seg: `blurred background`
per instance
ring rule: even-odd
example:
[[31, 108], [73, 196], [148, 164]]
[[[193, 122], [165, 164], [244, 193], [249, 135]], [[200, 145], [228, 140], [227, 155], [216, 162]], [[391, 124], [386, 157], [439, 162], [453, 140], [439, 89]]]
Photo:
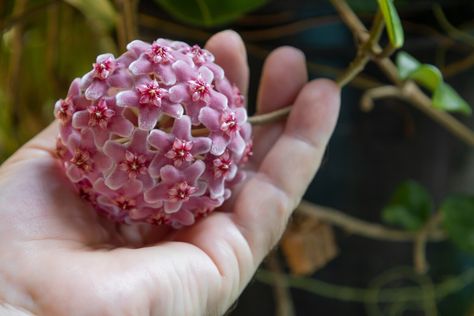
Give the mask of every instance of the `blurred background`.
[[[391, 83], [374, 63], [370, 65], [344, 89], [340, 118], [319, 173], [307, 191], [305, 199], [317, 205], [328, 207], [331, 214], [341, 214], [350, 224], [326, 220], [298, 211], [280, 245], [269, 257], [228, 315], [474, 315], [474, 145], [466, 143], [407, 102], [392, 98], [377, 99], [371, 111], [361, 110], [360, 101], [365, 91]], [[53, 105], [56, 100], [65, 96], [71, 80], [89, 71], [96, 55], [106, 52], [120, 54], [128, 40], [136, 38], [148, 41], [165, 37], [202, 45], [214, 33], [230, 27], [240, 33], [247, 47], [251, 72], [250, 92], [248, 98], [249, 110], [253, 112], [261, 68], [266, 55], [277, 46], [292, 45], [306, 53], [311, 78], [340, 76], [357, 54], [357, 42], [328, 0], [231, 0], [155, 0], [0, 0], [0, 163], [31, 137], [53, 120]], [[423, 63], [432, 64], [440, 70], [444, 78], [468, 104], [474, 104], [474, 2], [466, 0], [433, 1], [397, 0], [395, 4], [405, 32], [404, 50]], [[418, 232], [423, 231], [433, 211], [456, 204], [440, 226], [440, 241], [428, 242], [426, 248], [427, 271], [421, 273], [413, 268]], [[371, 225], [412, 234], [407, 242], [368, 237], [348, 229], [355, 218]], [[368, 29], [378, 8], [377, 0], [349, 0], [348, 4]], [[474, 124], [473, 116], [453, 114], [455, 118], [472, 131]], [[446, 204], [446, 198], [453, 196], [460, 197]], [[392, 206], [408, 205], [404, 211]], [[382, 43], [388, 42], [384, 34]]]

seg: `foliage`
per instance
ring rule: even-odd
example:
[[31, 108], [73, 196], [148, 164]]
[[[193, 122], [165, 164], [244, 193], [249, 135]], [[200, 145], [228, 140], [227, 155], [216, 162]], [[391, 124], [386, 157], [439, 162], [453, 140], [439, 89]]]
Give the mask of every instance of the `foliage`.
[[419, 63], [420, 62], [406, 52], [399, 52], [397, 55], [396, 60], [400, 78], [404, 80], [412, 79], [422, 85], [432, 92], [433, 92], [432, 101], [435, 108], [446, 111], [460, 112], [466, 115], [470, 115], [472, 111], [467, 102], [449, 85], [443, 81], [443, 77], [439, 69], [432, 65]]
[[200, 26], [211, 27], [230, 23], [240, 17], [245, 13], [253, 10], [265, 4], [269, 0], [229, 0], [225, 1], [217, 0], [195, 0], [191, 1], [181, 0], [154, 0], [158, 3], [170, 14], [182, 22], [187, 24], [191, 24]]
[[408, 230], [415, 230], [420, 229], [429, 218], [433, 209], [433, 204], [430, 196], [426, 189], [416, 182], [414, 181], [406, 181], [397, 188], [387, 206], [382, 210], [382, 217], [385, 222], [402, 227]]
[[461, 196], [454, 196], [449, 198], [442, 204], [441, 208], [444, 218], [444, 225], [452, 241], [461, 249], [474, 255], [474, 196]]
[[403, 28], [400, 21], [397, 11], [393, 3], [393, 0], [377, 0], [381, 11], [384, 18], [389, 38], [391, 45], [395, 48], [399, 48], [403, 46], [404, 40], [404, 35]]

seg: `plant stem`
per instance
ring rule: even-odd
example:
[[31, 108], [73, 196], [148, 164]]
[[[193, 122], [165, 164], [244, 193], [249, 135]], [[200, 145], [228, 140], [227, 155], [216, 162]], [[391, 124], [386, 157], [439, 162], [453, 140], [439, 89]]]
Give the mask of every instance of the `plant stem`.
[[[297, 212], [300, 212], [308, 216], [313, 216], [321, 220], [340, 227], [348, 232], [373, 239], [398, 242], [410, 241], [414, 241], [418, 233], [388, 228], [382, 225], [367, 222], [348, 215], [340, 211], [326, 207], [316, 205], [307, 201], [302, 201], [297, 208]], [[432, 227], [427, 233], [427, 239], [431, 241], [443, 241], [446, 237], [444, 233], [436, 228], [436, 227]]]
[[415, 239], [414, 246], [414, 263], [415, 271], [420, 274], [423, 274], [427, 272], [428, 268], [426, 257], [426, 246], [429, 233], [442, 221], [442, 213], [438, 211], [434, 214], [417, 234]]
[[274, 292], [276, 309], [275, 316], [292, 316], [295, 314], [291, 297], [288, 286], [284, 277], [284, 272], [281, 265], [277, 252], [274, 250], [267, 256], [266, 261], [266, 265], [271, 272], [275, 275], [274, 284]]
[[[400, 88], [401, 94], [396, 96], [404, 99], [443, 126], [455, 136], [470, 146], [474, 146], [474, 132], [449, 114], [434, 108], [431, 101], [421, 89], [417, 85], [412, 82], [405, 83], [400, 80], [396, 65], [387, 57], [385, 58], [374, 58], [374, 61], [384, 73], [396, 86]], [[367, 38], [373, 37], [373, 33], [369, 36], [366, 28], [344, 0], [330, 0], [339, 13], [342, 19], [352, 31], [357, 39], [366, 44]], [[341, 87], [348, 83], [354, 76], [363, 69], [369, 57], [359, 55], [351, 65], [345, 75], [343, 75], [339, 82]], [[265, 119], [261, 119], [259, 115], [252, 117], [256, 120], [262, 123], [267, 123], [282, 117], [278, 115], [274, 117], [271, 113], [267, 113]], [[373, 44], [371, 54], [375, 56], [383, 52], [382, 48], [377, 44]], [[287, 113], [291, 112], [291, 105], [289, 107], [277, 110]], [[373, 28], [373, 32], [379, 30]]]

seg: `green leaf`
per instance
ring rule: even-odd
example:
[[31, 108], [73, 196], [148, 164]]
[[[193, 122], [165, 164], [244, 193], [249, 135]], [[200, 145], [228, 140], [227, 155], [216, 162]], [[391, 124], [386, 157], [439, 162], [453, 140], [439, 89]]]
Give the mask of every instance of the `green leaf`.
[[442, 75], [438, 68], [432, 65], [426, 64], [422, 64], [409, 54], [405, 52], [399, 52], [396, 58], [396, 62], [400, 78], [404, 80], [412, 79], [429, 89], [431, 91], [435, 91], [440, 84], [443, 80]]
[[448, 234], [456, 245], [461, 249], [474, 255], [474, 196], [455, 196], [447, 199], [441, 206], [441, 211], [443, 214], [443, 222]]
[[402, 25], [396, 9], [394, 5], [392, 0], [378, 0], [378, 3], [385, 21], [386, 27], [390, 42], [393, 47], [398, 48], [402, 47], [404, 42], [404, 34]]
[[396, 62], [400, 78], [403, 80], [411, 79], [433, 92], [432, 99], [433, 107], [444, 111], [459, 112], [469, 116], [472, 111], [468, 103], [449, 85], [444, 82], [442, 75], [438, 68], [432, 65], [426, 64], [422, 64], [412, 56], [405, 52], [399, 52], [396, 58]]
[[468, 104], [452, 87], [445, 83], [441, 83], [434, 92], [432, 99], [434, 107], [442, 110], [462, 113], [466, 115], [470, 115], [472, 111]]
[[382, 219], [387, 223], [403, 227], [408, 230], [416, 230], [422, 227], [424, 223], [428, 220], [433, 207], [432, 201], [430, 196], [424, 187], [412, 180], [401, 183], [395, 191], [389, 203], [382, 211]]
[[225, 1], [219, 0], [154, 0], [158, 3], [170, 14], [181, 21], [190, 24], [209, 27], [228, 23], [240, 17], [244, 14], [257, 8], [269, 1], [267, 0], [227, 0]]
[[99, 27], [105, 30], [110, 30], [115, 26], [117, 18], [117, 13], [109, 0], [66, 0], [64, 1], [76, 8], [80, 11], [92, 22]]
[[397, 54], [396, 59], [396, 63], [399, 74], [399, 77], [403, 80], [409, 79], [409, 75], [422, 65], [421, 64], [421, 63], [408, 53], [402, 51]]
[[409, 74], [408, 78], [412, 79], [425, 87], [431, 91], [435, 91], [440, 85], [443, 81], [442, 75], [439, 69], [432, 65], [426, 64], [421, 65], [415, 70]]

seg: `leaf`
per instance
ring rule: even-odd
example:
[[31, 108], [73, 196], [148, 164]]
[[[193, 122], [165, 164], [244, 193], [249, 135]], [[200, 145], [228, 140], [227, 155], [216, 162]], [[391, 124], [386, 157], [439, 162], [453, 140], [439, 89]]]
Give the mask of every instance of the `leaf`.
[[449, 85], [445, 83], [441, 83], [434, 92], [432, 99], [434, 107], [442, 110], [462, 113], [466, 115], [471, 115], [472, 111], [470, 107], [466, 101]]
[[269, 1], [267, 0], [228, 0], [224, 1], [220, 0], [194, 0], [190, 1], [180, 0], [154, 0], [158, 3], [170, 14], [182, 22], [195, 25], [210, 27], [229, 23], [238, 18], [244, 14], [257, 8]]
[[297, 275], [311, 275], [317, 270], [321, 268], [337, 256], [338, 250], [336, 243], [332, 226], [313, 217], [300, 213], [295, 213], [292, 218], [281, 240], [281, 248], [291, 273]]
[[394, 5], [392, 0], [378, 0], [378, 3], [385, 21], [387, 31], [391, 45], [395, 48], [399, 48], [403, 46], [404, 42], [404, 34], [402, 25], [396, 9]]
[[412, 56], [405, 52], [399, 52], [397, 55], [396, 60], [399, 76], [403, 80], [411, 79], [422, 85], [433, 92], [432, 99], [433, 107], [444, 111], [459, 112], [469, 116], [472, 111], [468, 103], [449, 85], [444, 82], [442, 75], [438, 68], [429, 64], [422, 64]]
[[96, 25], [106, 30], [110, 30], [115, 26], [117, 18], [117, 13], [109, 0], [66, 0], [64, 1], [76, 8], [80, 11], [92, 22]]
[[420, 67], [421, 63], [408, 53], [402, 51], [397, 54], [396, 58], [396, 62], [399, 75], [399, 77], [403, 80], [404, 80], [408, 79], [410, 74]]
[[441, 207], [441, 211], [443, 214], [443, 222], [448, 234], [456, 245], [461, 249], [474, 255], [474, 196], [461, 196], [454, 196], [449, 198], [444, 201]]
[[382, 219], [387, 223], [400, 226], [408, 230], [416, 230], [422, 227], [424, 223], [428, 220], [433, 207], [432, 201], [430, 196], [424, 187], [414, 181], [410, 180], [402, 183], [396, 190], [387, 206], [382, 210]]
[[432, 65], [426, 64], [422, 64], [409, 54], [405, 52], [401, 52], [397, 54], [396, 61], [397, 66], [399, 73], [400, 78], [404, 80], [412, 79], [421, 84], [427, 88], [431, 91], [435, 91], [435, 90], [440, 84], [443, 80], [442, 75], [438, 68]]

